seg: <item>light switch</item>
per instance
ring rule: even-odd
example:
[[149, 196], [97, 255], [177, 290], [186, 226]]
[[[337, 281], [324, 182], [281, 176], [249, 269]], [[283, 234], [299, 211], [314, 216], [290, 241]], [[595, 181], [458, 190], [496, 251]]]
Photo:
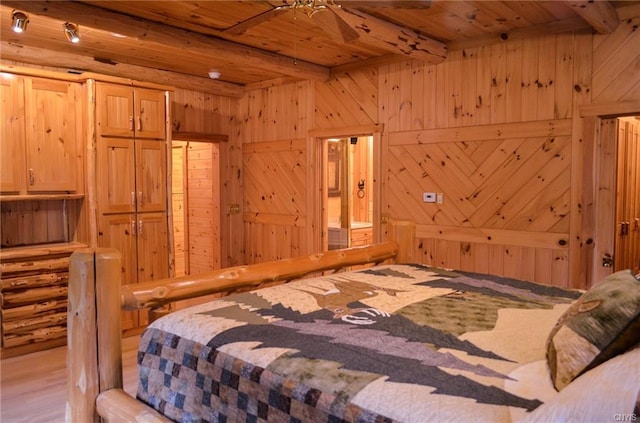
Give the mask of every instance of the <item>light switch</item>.
[[423, 202], [428, 203], [435, 203], [436, 201], [436, 193], [434, 192], [423, 192]]

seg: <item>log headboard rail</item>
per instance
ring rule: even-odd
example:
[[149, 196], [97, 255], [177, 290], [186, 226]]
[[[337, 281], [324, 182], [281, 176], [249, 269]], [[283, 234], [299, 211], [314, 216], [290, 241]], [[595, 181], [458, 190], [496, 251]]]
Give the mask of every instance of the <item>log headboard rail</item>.
[[411, 262], [415, 245], [415, 225], [410, 222], [389, 222], [387, 229], [388, 241], [368, 246], [329, 251], [308, 256], [222, 269], [195, 276], [168, 279], [121, 287], [121, 255], [117, 250], [104, 248], [78, 250], [72, 254], [69, 267], [69, 277], [67, 335], [67, 398], [65, 414], [65, 421], [76, 423], [107, 421], [129, 421], [166, 422], [170, 421], [148, 406], [123, 391], [121, 309], [156, 308], [171, 302], [219, 292], [227, 293], [240, 289], [256, 287], [268, 282], [285, 282], [313, 273], [369, 263], [377, 264], [389, 259], [399, 262]]
[[278, 282], [286, 282], [303, 277], [311, 273], [332, 270], [340, 270], [347, 267], [365, 263], [377, 264], [389, 259], [395, 259], [398, 252], [397, 243], [390, 241], [368, 246], [339, 250], [335, 250], [299, 257], [289, 258], [276, 261], [221, 269], [180, 277], [122, 286], [122, 307], [126, 310], [153, 308], [176, 301], [221, 292], [225, 293], [248, 288], [259, 288], [263, 283]]

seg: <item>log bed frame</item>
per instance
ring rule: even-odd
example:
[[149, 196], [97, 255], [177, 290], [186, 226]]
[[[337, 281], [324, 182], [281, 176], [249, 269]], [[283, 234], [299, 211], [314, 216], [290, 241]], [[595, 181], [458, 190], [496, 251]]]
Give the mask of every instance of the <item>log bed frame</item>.
[[167, 422], [171, 421], [150, 407], [123, 391], [121, 310], [135, 310], [150, 308], [150, 320], [168, 313], [167, 305], [172, 302], [217, 293], [227, 294], [239, 290], [259, 288], [265, 284], [284, 283], [316, 272], [337, 271], [351, 266], [389, 261], [400, 263], [412, 262], [415, 243], [415, 223], [404, 221], [394, 221], [387, 224], [387, 241], [362, 247], [356, 247], [264, 263], [220, 269], [195, 275], [121, 286], [121, 254], [112, 248], [82, 249], [71, 256], [70, 266], [67, 341], [67, 386], [66, 421], [75, 423], [104, 421], [111, 422]]

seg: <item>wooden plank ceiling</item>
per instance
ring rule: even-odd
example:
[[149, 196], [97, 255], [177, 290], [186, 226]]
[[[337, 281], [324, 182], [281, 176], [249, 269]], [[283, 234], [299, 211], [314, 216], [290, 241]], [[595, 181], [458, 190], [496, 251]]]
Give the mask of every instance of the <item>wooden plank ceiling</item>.
[[[456, 1], [440, 0], [388, 1], [323, 0], [215, 1], [22, 1], [3, 0], [0, 6], [0, 59], [152, 81], [173, 86], [235, 97], [242, 96], [247, 89], [306, 79], [325, 81], [333, 74], [361, 67], [409, 58], [434, 65], [445, 59], [449, 50], [535, 34], [583, 30], [609, 34], [618, 25], [620, 9], [635, 6], [639, 1], [604, 1], [575, 0], [553, 1]], [[27, 31], [18, 34], [10, 30], [13, 10], [25, 12], [29, 17]], [[78, 44], [69, 43], [63, 32], [63, 22], [79, 24], [81, 40]], [[212, 71], [220, 73], [219, 79], [213, 80], [207, 76]]]

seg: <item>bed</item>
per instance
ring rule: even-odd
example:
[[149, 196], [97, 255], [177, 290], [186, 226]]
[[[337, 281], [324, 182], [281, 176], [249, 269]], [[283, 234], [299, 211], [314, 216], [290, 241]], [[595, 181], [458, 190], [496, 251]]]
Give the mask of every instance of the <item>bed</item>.
[[[94, 421], [99, 415], [109, 421], [235, 422], [240, 421], [300, 422], [561, 421], [636, 421], [640, 405], [640, 284], [634, 271], [618, 272], [587, 293], [505, 278], [437, 268], [411, 263], [412, 225], [392, 222], [389, 242], [276, 262], [219, 270], [202, 279], [180, 278], [119, 290], [111, 289], [119, 271], [117, 252], [106, 250], [80, 252], [70, 272], [81, 276], [75, 290], [70, 281], [68, 421]], [[119, 348], [120, 329], [110, 316], [118, 316], [121, 308], [152, 308], [156, 318], [142, 334], [138, 353], [139, 379], [136, 399], [123, 392]], [[171, 301], [214, 292], [229, 292], [224, 297], [166, 315], [161, 307]], [[372, 266], [344, 271], [340, 269], [368, 263]]]

